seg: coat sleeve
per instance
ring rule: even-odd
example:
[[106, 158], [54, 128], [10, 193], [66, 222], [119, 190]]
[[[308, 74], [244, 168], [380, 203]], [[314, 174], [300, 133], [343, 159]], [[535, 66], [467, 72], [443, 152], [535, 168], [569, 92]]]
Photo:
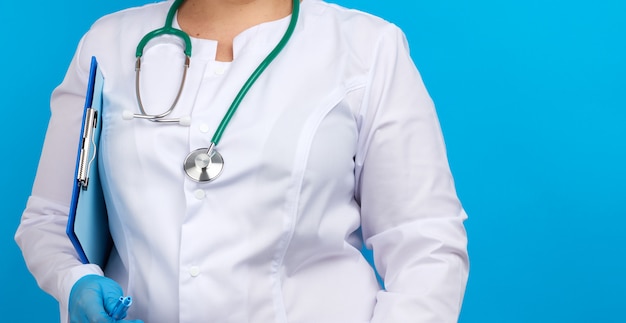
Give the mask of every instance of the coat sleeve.
[[52, 296], [59, 302], [62, 322], [66, 322], [68, 301], [71, 288], [78, 279], [87, 274], [102, 274], [102, 270], [97, 265], [85, 265], [81, 263], [75, 250], [66, 234], [66, 227], [73, 185], [76, 157], [88, 77], [89, 57], [81, 57], [82, 40], [63, 81], [53, 92], [51, 99], [51, 114], [39, 163], [31, 195], [28, 200], [15, 236], [15, 240], [21, 249], [27, 266], [41, 288]]
[[467, 238], [463, 223], [466, 215], [457, 197], [436, 112], [419, 74], [410, 57], [404, 34], [395, 26], [391, 25], [378, 41], [361, 114], [362, 119], [359, 152], [355, 159], [357, 167], [357, 197], [362, 207], [362, 230], [367, 247], [373, 250], [375, 265], [383, 280], [385, 289], [379, 293], [372, 323], [399, 323], [414, 322], [425, 323], [457, 322], [468, 276]]

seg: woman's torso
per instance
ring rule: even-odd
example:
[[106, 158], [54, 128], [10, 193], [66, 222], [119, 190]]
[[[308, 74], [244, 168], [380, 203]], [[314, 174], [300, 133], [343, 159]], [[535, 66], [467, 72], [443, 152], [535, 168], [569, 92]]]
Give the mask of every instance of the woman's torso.
[[[285, 49], [251, 88], [216, 148], [224, 156], [224, 172], [212, 183], [198, 183], [186, 177], [181, 163], [190, 151], [208, 146], [214, 132], [242, 84], [282, 36], [290, 18], [263, 24], [246, 30], [234, 40], [235, 59], [230, 63], [216, 62], [214, 41], [193, 39], [193, 53], [185, 87], [173, 116], [191, 116], [191, 126], [163, 125], [144, 120], [123, 120], [124, 111], [138, 112], [135, 93], [134, 49], [142, 36], [163, 24], [171, 1], [129, 10], [102, 19], [86, 37], [84, 50], [97, 57], [105, 74], [105, 112], [101, 160], [111, 226], [117, 249], [106, 273], [120, 282], [135, 301], [129, 315], [148, 322], [293, 322], [358, 323], [370, 320], [379, 287], [372, 269], [360, 253], [360, 209], [355, 197], [356, 184], [354, 158], [361, 144], [360, 125], [364, 117], [363, 100], [372, 58], [374, 33], [385, 23], [369, 16], [312, 0], [304, 0], [295, 33]], [[149, 43], [143, 56], [141, 85], [143, 101], [149, 113], [158, 113], [168, 108], [178, 87], [183, 59], [181, 47], [172, 44], [178, 41], [167, 36]]]

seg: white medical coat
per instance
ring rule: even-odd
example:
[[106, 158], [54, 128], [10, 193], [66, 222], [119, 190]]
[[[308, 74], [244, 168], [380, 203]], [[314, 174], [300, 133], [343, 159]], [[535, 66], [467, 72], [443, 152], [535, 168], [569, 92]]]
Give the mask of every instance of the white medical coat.
[[[104, 271], [135, 298], [128, 317], [142, 319], [147, 323], [249, 322], [334, 323], [452, 322], [457, 321], [469, 269], [466, 250], [465, 213], [457, 198], [434, 106], [410, 57], [404, 35], [396, 26], [370, 15], [315, 0], [303, 0], [298, 24], [289, 44], [250, 90], [217, 146], [226, 161], [222, 175], [212, 183], [196, 183], [185, 176], [181, 163], [190, 151], [207, 146], [222, 117], [245, 80], [281, 38], [290, 18], [254, 26], [235, 37], [233, 62], [215, 62], [216, 41], [192, 38], [193, 52], [187, 81], [173, 117], [191, 116], [191, 126], [164, 125], [142, 120], [123, 120], [124, 110], [138, 113], [134, 85], [135, 49], [142, 36], [163, 24], [171, 1], [125, 10], [99, 19], [82, 39], [65, 78], [51, 97], [52, 114], [33, 190], [16, 236], [29, 268], [42, 288], [60, 301], [62, 320], [66, 320], [68, 295], [74, 282], [85, 274], [104, 274], [96, 265], [82, 265], [65, 233], [82, 111], [91, 56], [96, 56], [104, 75], [104, 119], [101, 148], [101, 172], [116, 250]], [[142, 65], [142, 94], [148, 113], [158, 113], [168, 108], [175, 95], [182, 72], [183, 53], [178, 40], [165, 36], [147, 44]], [[363, 243], [373, 250], [376, 265], [386, 288], [380, 288], [373, 270], [359, 250]]]

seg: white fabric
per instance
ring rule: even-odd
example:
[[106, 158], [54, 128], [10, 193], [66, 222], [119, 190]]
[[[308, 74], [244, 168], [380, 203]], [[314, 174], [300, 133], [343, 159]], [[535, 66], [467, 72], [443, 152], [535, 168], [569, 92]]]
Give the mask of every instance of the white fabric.
[[[30, 270], [42, 288], [59, 300], [64, 322], [69, 292], [75, 280], [88, 273], [103, 274], [98, 267], [81, 265], [64, 231], [72, 184], [77, 141], [90, 59], [95, 54], [105, 75], [104, 129], [102, 133], [101, 170], [116, 250], [105, 272], [135, 298], [128, 317], [143, 319], [146, 323], [249, 322], [334, 323], [453, 322], [457, 321], [468, 273], [464, 212], [456, 195], [434, 106], [409, 55], [404, 35], [396, 26], [370, 15], [314, 0], [304, 0], [299, 21], [291, 41], [249, 92], [217, 146], [225, 161], [224, 173], [212, 183], [195, 183], [185, 176], [181, 163], [189, 151], [207, 146], [215, 129], [241, 85], [282, 36], [290, 18], [263, 24], [246, 30], [235, 39], [233, 63], [215, 62], [216, 42], [193, 38], [193, 53], [187, 81], [174, 116], [191, 116], [190, 127], [123, 119], [124, 111], [138, 112], [134, 90], [135, 47], [146, 33], [162, 25], [171, 2], [162, 2], [119, 12], [100, 19], [83, 38], [62, 84], [54, 91], [51, 101], [52, 114], [33, 191], [16, 236]], [[142, 95], [149, 114], [166, 110], [174, 96], [182, 69], [182, 51], [176, 39], [165, 36], [148, 44], [142, 67]], [[359, 251], [363, 243], [374, 251], [375, 262], [387, 288], [379, 287], [374, 273]]]

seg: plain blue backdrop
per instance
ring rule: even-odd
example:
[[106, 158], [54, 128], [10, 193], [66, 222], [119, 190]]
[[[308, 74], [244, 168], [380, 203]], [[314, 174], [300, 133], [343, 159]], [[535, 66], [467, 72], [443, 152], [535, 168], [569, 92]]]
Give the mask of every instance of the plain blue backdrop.
[[[470, 217], [466, 223], [470, 239], [471, 271], [460, 323], [626, 322], [626, 228], [626, 170], [626, 0], [581, 0], [452, 0], [410, 1], [336, 0], [340, 4], [371, 12], [399, 25], [407, 35], [415, 61], [436, 104], [446, 141], [458, 192]], [[79, 39], [97, 17], [122, 8], [149, 2], [138, 0], [78, 1], [76, 0], [26, 2], [2, 1], [0, 8], [5, 20], [0, 63], [2, 79], [0, 102], [3, 111], [1, 168], [3, 185], [0, 239], [3, 264], [0, 268], [0, 310], [6, 323], [58, 323], [57, 303], [39, 289], [27, 269], [12, 238], [31, 188], [49, 114], [48, 101], [51, 90], [61, 81]]]

